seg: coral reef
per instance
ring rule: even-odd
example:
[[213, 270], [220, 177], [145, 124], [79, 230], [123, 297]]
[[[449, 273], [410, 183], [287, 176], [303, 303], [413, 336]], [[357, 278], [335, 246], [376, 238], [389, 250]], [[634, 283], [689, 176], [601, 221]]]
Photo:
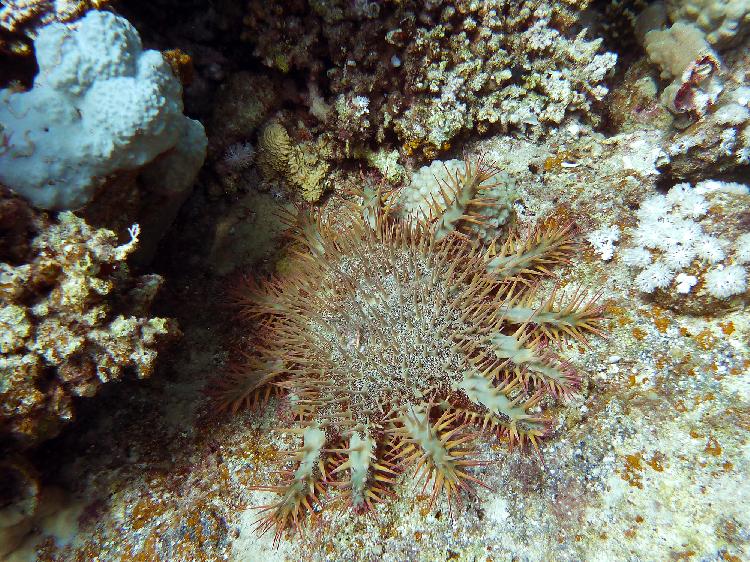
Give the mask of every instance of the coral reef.
[[301, 424], [302, 447], [291, 456], [296, 466], [283, 483], [261, 489], [278, 492], [282, 497], [268, 506], [260, 530], [275, 529], [276, 541], [287, 527], [300, 528], [303, 516], [331, 485], [345, 489], [346, 502], [356, 511], [368, 510], [387, 498], [398, 474], [413, 466], [432, 484], [431, 505], [441, 493], [460, 502], [460, 492], [480, 482], [468, 469], [477, 465], [475, 446], [481, 429], [495, 435], [512, 447], [529, 443], [535, 448], [552, 427], [539, 408], [570, 397], [580, 381], [572, 366], [558, 357], [553, 344], [569, 338], [585, 344], [587, 335], [599, 333], [600, 309], [580, 291], [566, 297], [539, 295], [531, 279], [547, 276], [552, 265], [563, 263], [574, 249], [572, 228], [548, 222], [531, 231], [526, 239], [512, 234], [501, 247], [482, 251], [457, 234], [460, 222], [480, 222], [470, 208], [486, 201], [482, 195], [496, 186], [487, 183], [496, 172], [484, 163], [467, 160], [454, 178], [459, 187], [446, 196], [447, 207], [439, 215], [435, 206], [427, 219], [412, 223], [396, 220], [367, 189], [361, 204], [338, 216], [339, 224], [327, 224], [303, 213], [289, 217], [292, 237], [303, 243], [293, 273], [257, 288], [253, 283], [236, 291], [243, 317], [255, 320], [255, 339], [231, 371], [215, 383], [219, 406], [231, 410], [266, 402], [274, 390], [284, 389]]
[[[674, 178], [694, 182], [717, 177], [750, 163], [750, 94], [746, 84], [750, 63], [742, 21], [748, 19], [748, 3], [718, 2], [670, 2], [666, 4], [657, 1], [638, 17], [636, 28], [650, 61], [659, 67], [661, 80], [670, 82], [663, 87], [659, 99], [675, 116], [674, 124], [677, 130], [665, 137], [659, 168]], [[654, 84], [642, 66], [635, 68], [626, 96], [613, 96], [619, 109], [628, 109], [620, 104], [624, 101], [638, 112], [649, 106], [648, 115], [652, 116], [657, 113], [647, 95], [638, 95], [636, 86]], [[712, 23], [720, 26], [722, 37], [732, 30], [731, 41], [717, 40], [708, 27]], [[722, 26], [729, 21], [734, 21], [728, 28]]]
[[[616, 61], [612, 53], [599, 53], [601, 40], [588, 40], [579, 23], [579, 11], [588, 4], [564, 2], [549, 4], [539, 1], [510, 2], [499, 0], [491, 2], [412, 2], [366, 3], [351, 2], [250, 4], [245, 21], [245, 38], [254, 45], [256, 54], [268, 66], [284, 72], [301, 71], [307, 74], [311, 83], [310, 110], [346, 146], [384, 140], [396, 134], [403, 154], [418, 153], [429, 158], [446, 149], [457, 135], [476, 130], [524, 130], [538, 135], [559, 125], [568, 114], [582, 113], [597, 121], [594, 106], [607, 92], [605, 80]], [[317, 87], [325, 75], [325, 90]], [[324, 99], [320, 91], [331, 92]]]
[[[193, 190], [168, 190], [192, 182], [183, 151], [203, 133], [156, 156], [149, 164], [107, 173], [75, 218], [68, 213], [44, 215], [0, 184], [0, 558], [50, 560], [296, 561], [371, 560], [744, 560], [750, 558], [750, 378], [748, 128], [750, 113], [747, 0], [586, 1], [508, 0], [281, 0], [269, 3], [156, 0], [112, 5], [164, 59], [160, 67], [180, 79], [185, 115], [206, 122], [208, 159]], [[31, 42], [41, 28], [93, 2], [6, 2], [0, 8], [0, 88], [30, 96], [36, 71]], [[174, 324], [154, 317], [177, 317], [184, 334], [166, 356], [160, 350]], [[147, 311], [158, 279], [138, 273], [155, 270], [167, 281], [156, 312]], [[460, 161], [461, 153], [484, 155], [497, 169]], [[228, 311], [227, 289], [235, 288], [240, 319]], [[139, 244], [128, 243], [128, 226], [140, 224]], [[85, 56], [79, 68], [106, 82]], [[158, 251], [155, 243], [187, 197]], [[590, 303], [576, 287], [597, 287]], [[591, 329], [572, 326], [588, 313]], [[579, 228], [590, 243], [572, 245]], [[83, 23], [64, 21], [72, 36]], [[61, 55], [77, 45], [66, 38]]]
[[[713, 1], [671, 0], [652, 4], [640, 14], [635, 24], [636, 32], [645, 48], [651, 62], [659, 66], [662, 78], [673, 81], [663, 89], [661, 96], [663, 103], [674, 113], [688, 113], [693, 120], [704, 117], [716, 105], [721, 103], [718, 99], [724, 88], [724, 67], [717, 51], [722, 51], [741, 42], [750, 23], [750, 5], [744, 1]], [[743, 79], [736, 79], [737, 69], [733, 69], [734, 80], [742, 85]]]
[[649, 31], [644, 38], [644, 46], [651, 61], [661, 68], [661, 78], [673, 80], [663, 91], [661, 95], [662, 102], [674, 113], [691, 112], [698, 116], [706, 115], [709, 107], [714, 104], [721, 90], [721, 83], [715, 78], [721, 66], [719, 58], [707, 42], [699, 29], [689, 24], [676, 23], [667, 29]]
[[[278, 482], [278, 455], [302, 446], [301, 434], [282, 430], [296, 425], [287, 400], [270, 399], [267, 407], [226, 417], [214, 414], [204, 395], [207, 375], [223, 368], [233, 341], [249, 353], [252, 334], [225, 309], [226, 268], [241, 262], [253, 271], [295, 273], [293, 253], [285, 245], [279, 266], [273, 242], [264, 241], [273, 213], [255, 199], [277, 202], [271, 195], [249, 191], [250, 198], [241, 202], [202, 199], [196, 191], [162, 250], [176, 265], [168, 270], [174, 309], [185, 332], [162, 376], [152, 376], [146, 384], [124, 382], [97, 396], [95, 412], [85, 418], [86, 431], [65, 432], [44, 457], [57, 459], [52, 475], [86, 505], [74, 543], [63, 543], [50, 530], [39, 534], [35, 556], [66, 559], [233, 560], [472, 560], [525, 558], [529, 560], [619, 560], [748, 558], [748, 459], [747, 338], [750, 331], [746, 310], [724, 308], [713, 317], [679, 314], [634, 289], [635, 272], [618, 257], [604, 263], [585, 247], [570, 258], [574, 266], [560, 271], [562, 284], [599, 287], [608, 317], [604, 324], [608, 338], [590, 338], [590, 348], [567, 346], [563, 352], [585, 375], [580, 389], [561, 409], [545, 407], [554, 417], [555, 432], [543, 441], [544, 464], [518, 449], [511, 451], [489, 439], [480, 443], [481, 457], [488, 464], [467, 469], [493, 490], [478, 487], [475, 494], [450, 509], [440, 497], [433, 502], [409, 471], [397, 480], [392, 500], [375, 506], [373, 517], [345, 517], [336, 509], [315, 510], [303, 534], [274, 547], [272, 534], [257, 536], [258, 506], [281, 500], [272, 492], [253, 491], [253, 486]], [[540, 141], [505, 134], [472, 145], [514, 178], [519, 196], [516, 221], [524, 227], [549, 214], [575, 217], [586, 231], [617, 224], [623, 236], [620, 246], [630, 245], [626, 232], [637, 225], [636, 209], [667, 181], [655, 166], [664, 131], [648, 126], [612, 136], [583, 125], [566, 127]], [[708, 214], [699, 220], [703, 232], [728, 239], [747, 228], [746, 208], [731, 194], [715, 193]], [[212, 224], [224, 221], [232, 213], [223, 244], [231, 251], [220, 270], [207, 260], [203, 247], [211, 245]], [[345, 203], [338, 188], [322, 207], [323, 216], [333, 221]], [[245, 262], [243, 248], [254, 252], [262, 242], [268, 251]], [[347, 496], [333, 492], [323, 500], [328, 507]], [[346, 468], [333, 477], [350, 478]]]
[[23, 447], [34, 445], [57, 434], [62, 426], [74, 417], [73, 398], [77, 396], [93, 396], [104, 383], [122, 378], [126, 371], [131, 371], [139, 378], [148, 377], [153, 370], [158, 347], [178, 333], [175, 323], [169, 319], [147, 316], [148, 309], [162, 281], [156, 274], [132, 278], [124, 261], [137, 245], [138, 227], [131, 228], [131, 241], [117, 246], [115, 234], [105, 229], [95, 230], [70, 212], [63, 212], [53, 222], [40, 215], [32, 220], [34, 234], [28, 253], [19, 265], [0, 261], [0, 376], [0, 436], [3, 442], [11, 441]]

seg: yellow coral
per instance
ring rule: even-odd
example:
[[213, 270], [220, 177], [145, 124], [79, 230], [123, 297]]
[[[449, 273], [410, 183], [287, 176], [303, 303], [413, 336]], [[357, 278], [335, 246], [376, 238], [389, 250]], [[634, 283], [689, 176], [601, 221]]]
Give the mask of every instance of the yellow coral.
[[171, 49], [163, 52], [162, 55], [170, 66], [174, 74], [180, 81], [183, 86], [191, 84], [194, 77], [194, 66], [191, 56], [180, 49]]
[[[153, 369], [159, 345], [178, 333], [175, 323], [170, 319], [146, 317], [146, 312], [162, 279], [157, 276], [131, 276], [124, 260], [136, 248], [139, 229], [134, 226], [129, 230], [131, 241], [117, 246], [117, 236], [110, 230], [93, 228], [71, 212], [63, 212], [52, 222], [42, 215], [35, 220], [37, 234], [31, 242], [33, 253], [23, 265], [0, 262], [0, 276], [4, 285], [0, 294], [0, 377], [5, 383], [0, 388], [0, 438], [10, 438], [22, 444], [31, 444], [54, 436], [64, 423], [73, 419], [73, 396], [93, 396], [104, 382], [120, 378], [130, 368], [141, 378], [148, 376]], [[131, 303], [122, 310], [124, 302]]]
[[291, 140], [285, 128], [280, 124], [276, 122], [272, 122], [264, 127], [259, 136], [258, 143], [258, 152], [257, 163], [263, 176], [268, 179], [281, 175], [285, 175], [288, 169], [290, 156], [292, 151], [292, 147]]
[[325, 159], [327, 155], [327, 146], [324, 142], [319, 145], [306, 144], [302, 145], [294, 145], [285, 128], [277, 122], [272, 122], [264, 127], [259, 136], [257, 164], [262, 174], [266, 179], [283, 178], [299, 190], [306, 201], [313, 203], [319, 199], [325, 188], [325, 179], [329, 169], [329, 165]]

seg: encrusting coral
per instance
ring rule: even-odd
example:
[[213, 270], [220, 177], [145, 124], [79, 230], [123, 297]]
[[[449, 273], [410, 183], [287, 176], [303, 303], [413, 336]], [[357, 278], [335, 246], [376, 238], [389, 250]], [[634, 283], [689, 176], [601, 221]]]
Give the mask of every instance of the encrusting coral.
[[236, 291], [242, 317], [252, 323], [257, 336], [232, 369], [217, 381], [214, 391], [219, 407], [232, 411], [265, 403], [274, 392], [286, 393], [299, 422], [303, 445], [288, 458], [296, 464], [280, 484], [258, 488], [278, 492], [281, 498], [264, 508], [267, 513], [257, 524], [263, 532], [274, 528], [277, 542], [287, 527], [300, 528], [304, 517], [331, 487], [343, 489], [344, 502], [360, 513], [392, 495], [391, 486], [405, 469], [414, 469], [432, 483], [432, 503], [443, 492], [449, 500], [460, 501], [462, 492], [481, 482], [470, 470], [480, 462], [475, 446], [483, 432], [493, 434], [510, 447], [529, 444], [538, 450], [539, 440], [550, 432], [551, 423], [543, 409], [573, 394], [581, 378], [554, 350], [563, 339], [572, 338], [585, 344], [587, 335], [600, 333], [601, 309], [581, 291], [560, 299], [556, 289], [542, 297], [536, 281], [549, 275], [553, 265], [567, 262], [574, 248], [574, 228], [547, 220], [523, 238], [513, 234], [503, 243], [485, 248], [457, 230], [467, 222], [481, 222], [480, 208], [491, 204], [483, 197], [497, 171], [481, 160], [465, 162], [465, 170], [444, 186], [447, 201], [462, 201], [463, 210], [449, 206], [447, 213], [412, 223], [399, 219], [392, 197], [368, 186], [334, 223], [301, 211], [287, 217], [293, 238], [302, 245], [292, 274], [259, 285], [250, 280]]
[[94, 229], [70, 212], [60, 213], [54, 222], [29, 210], [27, 224], [13, 226], [17, 238], [35, 232], [26, 256], [2, 255], [0, 263], [0, 445], [8, 441], [22, 447], [32, 446], [57, 434], [62, 426], [73, 418], [73, 397], [94, 395], [103, 383], [121, 378], [126, 370], [133, 370], [140, 379], [151, 375], [160, 345], [178, 332], [175, 322], [167, 318], [148, 317], [148, 309], [162, 281], [158, 275], [131, 276], [124, 260], [137, 246], [138, 228], [131, 228], [131, 242], [118, 246], [114, 232], [104, 229]]

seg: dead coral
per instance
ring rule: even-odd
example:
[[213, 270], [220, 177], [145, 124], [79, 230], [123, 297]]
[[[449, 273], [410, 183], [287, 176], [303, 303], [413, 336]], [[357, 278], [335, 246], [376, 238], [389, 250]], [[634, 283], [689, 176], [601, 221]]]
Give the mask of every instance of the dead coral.
[[138, 230], [131, 229], [131, 241], [118, 247], [115, 233], [105, 229], [94, 230], [71, 212], [60, 214], [54, 223], [42, 215], [35, 217], [34, 228], [38, 233], [31, 242], [30, 257], [19, 266], [0, 261], [0, 438], [29, 446], [55, 435], [64, 423], [73, 419], [73, 396], [94, 396], [102, 383], [122, 378], [125, 370], [131, 370], [140, 378], [149, 376], [153, 369], [159, 346], [178, 332], [174, 322], [164, 318], [148, 318], [147, 311], [162, 281], [157, 275], [131, 277], [124, 259], [136, 248]]

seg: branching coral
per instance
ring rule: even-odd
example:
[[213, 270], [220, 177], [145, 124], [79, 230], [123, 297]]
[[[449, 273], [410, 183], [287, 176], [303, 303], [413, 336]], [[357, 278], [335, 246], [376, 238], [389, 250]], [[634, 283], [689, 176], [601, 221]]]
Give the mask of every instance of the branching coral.
[[[431, 159], [458, 135], [471, 130], [521, 129], [537, 135], [560, 123], [568, 114], [581, 113], [596, 121], [595, 105], [607, 93], [606, 78], [616, 61], [615, 54], [600, 52], [601, 40], [587, 38], [579, 23], [580, 13], [589, 2], [544, 2], [539, 0], [467, 2], [440, 1], [422, 2], [411, 1], [372, 3], [377, 9], [377, 18], [354, 2], [335, 1], [322, 3], [250, 3], [244, 23], [247, 31], [244, 37], [255, 45], [255, 53], [268, 66], [284, 71], [303, 71], [329, 98], [311, 104], [311, 113], [346, 146], [362, 145], [397, 135], [403, 153], [420, 153]], [[321, 110], [326, 105], [336, 111]]]
[[[330, 487], [344, 488], [346, 501], [356, 511], [366, 511], [390, 495], [395, 478], [408, 468], [423, 472], [426, 486], [432, 481], [432, 502], [443, 493], [456, 501], [479, 480], [471, 474], [482, 429], [512, 446], [528, 444], [536, 448], [551, 426], [542, 409], [573, 393], [580, 379], [573, 368], [558, 356], [554, 344], [569, 336], [585, 342], [587, 334], [599, 334], [600, 309], [580, 293], [559, 300], [554, 292], [538, 307], [539, 287], [532, 280], [549, 274], [549, 267], [564, 262], [574, 249], [572, 228], [544, 222], [525, 241], [516, 235], [497, 248], [485, 249], [454, 230], [462, 223], [478, 218], [458, 211], [448, 221], [445, 214], [417, 222], [403, 222], [382, 193], [365, 190], [361, 204], [353, 204], [335, 224], [303, 213], [288, 217], [292, 236], [306, 247], [298, 252], [295, 273], [260, 286], [252, 282], [237, 291], [242, 316], [254, 322], [257, 339], [228, 376], [219, 380], [215, 390], [220, 407], [235, 410], [242, 405], [264, 402], [273, 390], [286, 394], [302, 427], [303, 447], [291, 457], [296, 466], [281, 484], [263, 488], [281, 494], [259, 523], [261, 530], [275, 529], [277, 541], [286, 527], [300, 527], [303, 513], [319, 503]], [[496, 172], [481, 161], [466, 163], [466, 174], [455, 176], [475, 202], [481, 199], [481, 188]]]

